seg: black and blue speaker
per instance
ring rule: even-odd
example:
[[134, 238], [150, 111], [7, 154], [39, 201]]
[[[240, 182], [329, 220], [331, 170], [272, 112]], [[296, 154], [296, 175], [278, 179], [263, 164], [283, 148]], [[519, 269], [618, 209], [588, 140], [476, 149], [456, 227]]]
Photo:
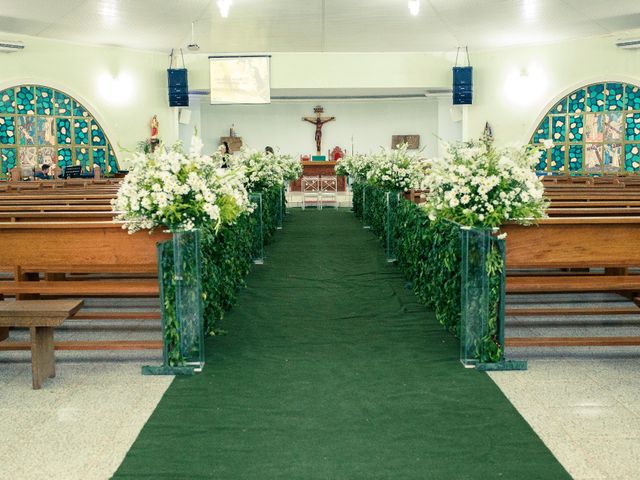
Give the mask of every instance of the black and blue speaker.
[[189, 106], [188, 85], [188, 76], [186, 68], [176, 69], [170, 67], [167, 71], [168, 75], [168, 82], [169, 104], [172, 107], [182, 107]]
[[471, 66], [461, 67], [455, 66], [453, 69], [453, 105], [468, 105], [472, 104], [473, 94], [473, 69]]

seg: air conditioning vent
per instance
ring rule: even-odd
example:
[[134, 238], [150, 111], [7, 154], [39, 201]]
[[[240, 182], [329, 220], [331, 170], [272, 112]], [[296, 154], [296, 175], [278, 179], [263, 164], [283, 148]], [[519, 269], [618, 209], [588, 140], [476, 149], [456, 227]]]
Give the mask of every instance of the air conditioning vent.
[[0, 41], [0, 53], [10, 53], [23, 50], [25, 47], [23, 43], [21, 42], [4, 41]]
[[619, 40], [616, 42], [616, 46], [623, 49], [640, 49], [640, 39], [636, 38], [635, 39], [631, 39]]

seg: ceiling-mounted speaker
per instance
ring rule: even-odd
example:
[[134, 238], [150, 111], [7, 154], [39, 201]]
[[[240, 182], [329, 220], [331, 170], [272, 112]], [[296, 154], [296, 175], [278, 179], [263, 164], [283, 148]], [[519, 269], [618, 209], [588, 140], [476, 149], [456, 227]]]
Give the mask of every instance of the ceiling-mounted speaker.
[[453, 67], [453, 105], [468, 105], [472, 104], [473, 94], [473, 67], [469, 66], [463, 67], [457, 67]]
[[169, 104], [172, 107], [182, 107], [189, 106], [188, 85], [188, 77], [186, 68], [176, 69], [170, 67], [167, 71], [168, 75], [168, 82]]

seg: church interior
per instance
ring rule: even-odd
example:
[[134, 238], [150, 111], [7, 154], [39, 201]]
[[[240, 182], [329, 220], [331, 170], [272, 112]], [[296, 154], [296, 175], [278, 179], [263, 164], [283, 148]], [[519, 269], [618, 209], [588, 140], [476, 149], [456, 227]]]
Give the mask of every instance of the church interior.
[[630, 0], [181, 0], [0, 0], [0, 479], [487, 479], [640, 479], [640, 254], [640, 47], [640, 3]]

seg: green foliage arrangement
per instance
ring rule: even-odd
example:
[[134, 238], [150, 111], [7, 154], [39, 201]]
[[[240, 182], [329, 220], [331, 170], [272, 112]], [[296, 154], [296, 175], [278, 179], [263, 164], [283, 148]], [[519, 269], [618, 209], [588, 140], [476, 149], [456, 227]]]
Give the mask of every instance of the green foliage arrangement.
[[[460, 268], [462, 257], [459, 224], [444, 220], [431, 221], [425, 209], [405, 199], [401, 198], [393, 216], [394, 220], [390, 225], [386, 221], [386, 207], [385, 194], [383, 190], [360, 184], [357, 188], [358, 192], [366, 191], [366, 206], [361, 204], [362, 194], [354, 198], [354, 211], [365, 210], [365, 217], [373, 232], [381, 239], [386, 238], [387, 233], [391, 233], [398, 265], [411, 283], [415, 294], [428, 308], [434, 311], [437, 321], [448, 331], [456, 336], [460, 337], [461, 307], [461, 287], [462, 277]], [[498, 318], [503, 266], [498, 242], [491, 244], [492, 248], [487, 258], [487, 271], [489, 275], [490, 293], [490, 311], [487, 334], [476, 346], [476, 356], [480, 362], [496, 362], [502, 358], [503, 349], [498, 339]], [[386, 232], [389, 227], [392, 231]]]
[[[262, 222], [265, 243], [272, 239], [277, 227], [277, 217], [279, 213], [281, 188], [273, 188], [262, 192], [263, 202], [262, 219], [258, 219], [258, 210], [248, 211], [239, 216], [234, 223], [217, 228], [214, 224], [204, 225], [200, 230], [201, 285], [205, 324], [204, 328], [207, 335], [214, 335], [220, 332], [219, 323], [225, 313], [235, 304], [239, 290], [245, 285], [245, 279], [251, 270], [258, 229], [258, 222]], [[161, 259], [163, 272], [164, 306], [166, 319], [164, 333], [169, 355], [168, 361], [171, 366], [183, 365], [185, 360], [182, 356], [178, 347], [179, 338], [178, 321], [176, 317], [173, 254], [171, 242], [167, 242]]]

